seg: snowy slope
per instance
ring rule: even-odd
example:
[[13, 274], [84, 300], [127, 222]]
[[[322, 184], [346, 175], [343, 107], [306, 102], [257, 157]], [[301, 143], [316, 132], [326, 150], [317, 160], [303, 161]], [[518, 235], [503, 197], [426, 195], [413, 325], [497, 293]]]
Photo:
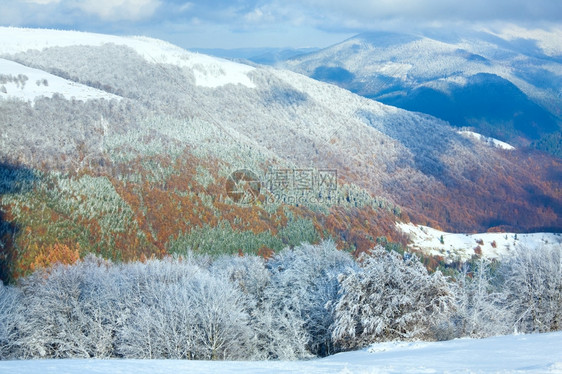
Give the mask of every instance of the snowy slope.
[[494, 138], [486, 137], [483, 135], [470, 131], [459, 131], [458, 133], [468, 138], [470, 138], [483, 142], [492, 146], [498, 148], [506, 150], [513, 150], [516, 148], [511, 145], [507, 143]]
[[46, 360], [8, 361], [0, 362], [0, 372], [13, 374], [26, 373], [58, 374], [129, 373], [143, 374], [174, 373], [243, 373], [251, 374], [264, 373], [398, 373], [480, 373], [484, 372], [521, 373], [562, 373], [562, 332], [544, 334], [504, 336], [478, 340], [474, 339], [461, 339], [443, 342], [416, 342], [412, 343], [396, 342], [376, 344], [367, 349], [339, 354], [326, 358], [307, 361], [272, 361], [242, 362], [155, 360], [146, 361], [140, 360]]
[[[459, 258], [464, 260], [469, 259], [475, 254], [475, 248], [480, 247], [483, 257], [488, 258], [501, 258], [507, 256], [514, 252], [516, 247], [523, 247], [532, 250], [541, 245], [562, 245], [562, 234], [556, 233], [536, 233], [526, 234], [504, 233], [490, 233], [468, 234], [449, 233], [434, 229], [430, 227], [408, 223], [398, 223], [397, 225], [400, 230], [408, 235], [411, 241], [410, 248], [418, 250], [428, 254], [443, 256], [450, 259], [455, 259]], [[444, 240], [441, 244], [441, 236]]]
[[48, 73], [42, 70], [30, 68], [12, 61], [0, 58], [0, 76], [15, 78], [21, 75], [26, 82], [14, 81], [10, 81], [2, 84], [2, 80], [0, 77], [0, 99], [13, 98], [31, 101], [40, 96], [51, 97], [55, 94], [61, 94], [67, 99], [83, 100], [104, 98], [107, 99], [118, 99], [121, 97], [88, 86], [67, 80]]
[[44, 30], [7, 27], [0, 27], [0, 55], [13, 54], [30, 50], [41, 50], [51, 47], [65, 47], [79, 45], [99, 46], [110, 43], [118, 45], [125, 45], [133, 49], [148, 61], [154, 63], [162, 63], [171, 64], [191, 69], [196, 79], [196, 85], [207, 87], [217, 87], [229, 84], [240, 84], [251, 88], [256, 87], [246, 74], [254, 69], [249, 66], [232, 62], [227, 60], [189, 52], [171, 44], [160, 40], [144, 37], [125, 37], [81, 32], [43, 29]]

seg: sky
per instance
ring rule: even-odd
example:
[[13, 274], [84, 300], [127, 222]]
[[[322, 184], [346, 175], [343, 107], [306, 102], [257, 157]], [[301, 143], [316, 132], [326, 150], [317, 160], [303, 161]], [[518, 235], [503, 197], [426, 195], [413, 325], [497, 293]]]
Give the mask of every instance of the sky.
[[116, 0], [0, 0], [0, 26], [38, 27], [86, 31], [122, 35], [143, 35], [163, 39], [185, 48], [227, 48], [290, 47], [294, 48], [311, 47], [327, 47], [361, 32], [375, 30], [417, 32], [423, 30], [438, 28], [455, 29], [478, 28], [492, 29], [498, 31], [516, 28], [537, 32], [541, 30], [562, 30], [562, 0], [346, 0]]

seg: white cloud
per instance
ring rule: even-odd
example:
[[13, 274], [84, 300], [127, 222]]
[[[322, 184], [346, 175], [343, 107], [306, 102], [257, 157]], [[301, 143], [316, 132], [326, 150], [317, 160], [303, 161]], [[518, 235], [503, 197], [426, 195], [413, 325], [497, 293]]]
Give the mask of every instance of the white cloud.
[[139, 21], [148, 19], [155, 14], [157, 10], [164, 0], [16, 0], [3, 4], [0, 13], [0, 24], [6, 25], [39, 26], [82, 24], [86, 22], [97, 21], [107, 22], [120, 21]]
[[104, 20], [108, 21], [125, 20], [136, 21], [148, 18], [154, 13], [160, 4], [160, 0], [84, 0], [80, 1], [77, 1], [71, 6], [79, 9], [86, 13], [95, 15]]
[[[0, 25], [66, 28], [72, 28], [86, 31], [148, 34], [166, 39], [185, 40], [197, 34], [199, 40], [209, 40], [209, 34], [214, 35], [215, 43], [207, 41], [206, 45], [248, 45], [250, 40], [262, 40], [272, 45], [326, 45], [339, 35], [348, 35], [371, 30], [380, 30], [404, 32], [422, 32], [427, 28], [470, 29], [494, 26], [498, 36], [508, 39], [511, 34], [518, 35], [522, 33], [511, 30], [500, 32], [498, 26], [514, 24], [529, 30], [542, 29], [561, 29], [562, 0], [475, 0], [465, 1], [439, 0], [355, 0], [351, 1], [331, 0], [0, 0]], [[562, 47], [560, 32], [542, 34], [537, 31], [526, 35], [548, 54], [557, 55]]]
[[194, 5], [194, 3], [190, 2], [186, 2], [178, 8], [178, 11], [181, 13], [188, 11], [192, 9]]
[[527, 29], [514, 25], [510, 25], [495, 34], [502, 38], [507, 40], [524, 39], [536, 40], [538, 45], [547, 56], [562, 56], [562, 27], [554, 28], [550, 28], [549, 30], [539, 29]]
[[54, 4], [58, 4], [61, 0], [22, 0], [23, 2], [28, 3], [42, 5]]
[[260, 22], [263, 20], [264, 16], [264, 14], [262, 10], [258, 8], [259, 9], [255, 9], [248, 13], [244, 16], [245, 20], [249, 22]]
[[312, 10], [316, 9], [322, 15], [331, 14], [344, 19], [354, 18], [363, 22], [382, 20], [393, 18], [432, 22], [437, 21], [486, 21], [495, 20], [512, 22], [518, 20], [541, 21], [549, 20], [558, 23], [562, 17], [562, 3], [557, 0], [537, 0], [533, 1], [523, 0], [480, 0], [462, 1], [440, 0], [357, 0], [350, 2], [344, 2], [337, 0], [290, 0], [291, 3], [299, 3]]
[[264, 4], [266, 5], [254, 8], [242, 16], [241, 19], [243, 22], [242, 26], [245, 25], [260, 25], [264, 26], [277, 24], [282, 23], [290, 19], [297, 18], [298, 16], [293, 9], [285, 9], [274, 6], [271, 4]]

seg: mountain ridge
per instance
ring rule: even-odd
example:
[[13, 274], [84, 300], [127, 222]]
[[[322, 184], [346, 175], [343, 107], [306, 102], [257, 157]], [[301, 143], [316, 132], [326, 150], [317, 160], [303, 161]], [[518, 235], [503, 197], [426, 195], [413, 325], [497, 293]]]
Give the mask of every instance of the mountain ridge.
[[[406, 34], [379, 32], [362, 33], [325, 49], [287, 60], [280, 66], [348, 89], [358, 94], [409, 110], [419, 111], [446, 120], [456, 127], [472, 127], [476, 132], [527, 147], [531, 142], [536, 146], [544, 139], [560, 132], [562, 127], [560, 88], [562, 84], [562, 59], [554, 49], [529, 39], [527, 45], [522, 41], [484, 31], [447, 34], [435, 30], [424, 34]], [[488, 104], [505, 109], [492, 117], [492, 112], [480, 109]], [[475, 99], [488, 94], [484, 103]], [[527, 126], [533, 126], [532, 130], [526, 131]]]
[[[332, 238], [341, 247], [358, 254], [381, 242], [406, 245], [407, 238], [396, 229], [395, 221], [419, 223], [453, 231], [484, 231], [496, 226], [528, 231], [562, 229], [560, 185], [561, 162], [517, 150], [508, 151], [462, 135], [444, 121], [422, 114], [409, 112], [364, 98], [330, 84], [322, 83], [293, 72], [267, 67], [249, 66], [188, 52], [166, 43], [145, 38], [112, 37], [58, 32], [60, 47], [43, 31], [0, 28], [0, 39], [13, 42], [2, 43], [1, 58], [122, 97], [118, 100], [97, 99], [79, 100], [59, 95], [35, 98], [33, 102], [0, 98], [2, 175], [34, 175], [34, 180], [25, 191], [11, 187], [19, 183], [18, 178], [1, 191], [3, 260], [6, 274], [23, 274], [48, 261], [91, 252], [113, 259], [134, 259], [184, 252], [187, 248], [212, 253], [259, 253], [265, 256], [286, 246]], [[262, 191], [253, 205], [238, 205], [229, 197], [225, 185], [233, 171], [242, 169], [279, 178]], [[321, 171], [336, 171], [337, 190], [301, 188], [307, 180], [319, 180]], [[24, 41], [33, 38], [33, 50]]]

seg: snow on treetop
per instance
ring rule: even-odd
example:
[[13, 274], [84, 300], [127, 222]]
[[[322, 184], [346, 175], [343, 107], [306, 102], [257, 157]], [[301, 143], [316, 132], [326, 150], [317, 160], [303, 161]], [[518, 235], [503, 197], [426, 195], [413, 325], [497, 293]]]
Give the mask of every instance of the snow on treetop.
[[40, 50], [51, 47], [65, 47], [79, 45], [99, 46], [110, 43], [127, 46], [133, 49], [149, 62], [171, 64], [190, 69], [194, 72], [197, 85], [212, 88], [230, 84], [240, 84], [250, 88], [256, 87], [247, 74], [254, 69], [253, 67], [222, 59], [196, 53], [189, 52], [172, 44], [156, 39], [145, 37], [126, 37], [91, 33], [75, 31], [68, 31], [45, 29], [33, 29], [9, 27], [0, 27], [0, 55], [13, 54], [30, 50]]

